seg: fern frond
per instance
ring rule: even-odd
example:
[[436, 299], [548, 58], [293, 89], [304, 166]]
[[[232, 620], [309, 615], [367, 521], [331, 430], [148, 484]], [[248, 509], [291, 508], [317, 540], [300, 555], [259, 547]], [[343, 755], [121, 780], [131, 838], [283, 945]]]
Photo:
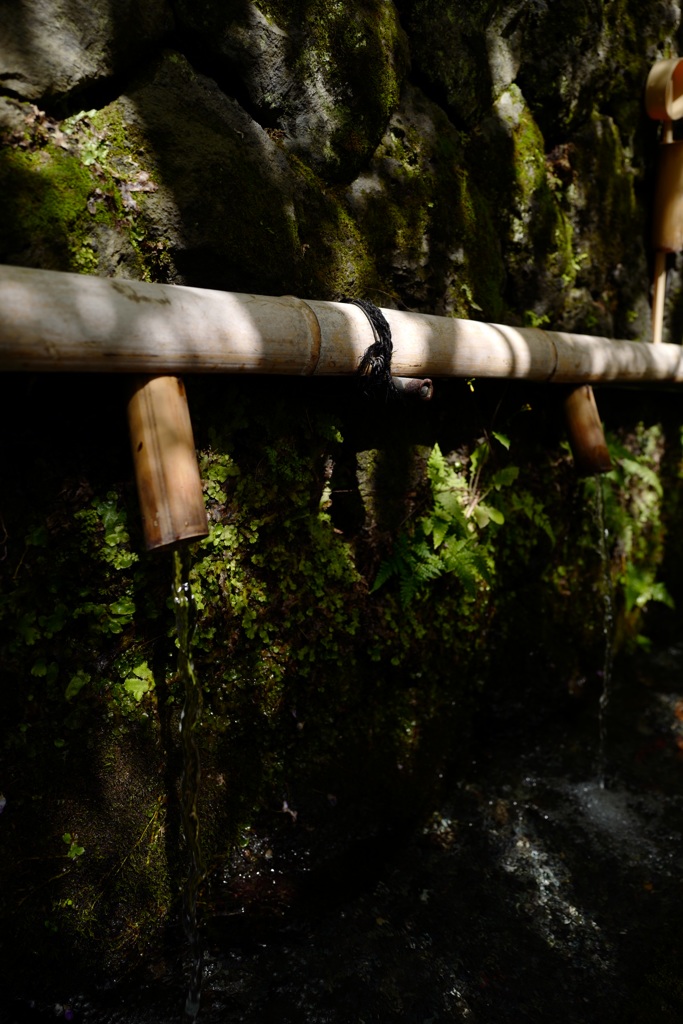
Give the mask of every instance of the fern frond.
[[384, 559], [381, 563], [369, 593], [374, 593], [389, 579], [398, 573], [398, 563], [392, 559]]
[[461, 539], [446, 543], [443, 555], [445, 568], [459, 579], [469, 594], [475, 594], [480, 580], [490, 584], [492, 580], [492, 570], [489, 561], [478, 547], [466, 539]]
[[620, 461], [622, 467], [626, 473], [637, 476], [645, 483], [654, 489], [656, 494], [660, 497], [662, 496], [662, 486], [660, 481], [656, 474], [650, 467], [639, 462], [632, 458], [622, 457]]

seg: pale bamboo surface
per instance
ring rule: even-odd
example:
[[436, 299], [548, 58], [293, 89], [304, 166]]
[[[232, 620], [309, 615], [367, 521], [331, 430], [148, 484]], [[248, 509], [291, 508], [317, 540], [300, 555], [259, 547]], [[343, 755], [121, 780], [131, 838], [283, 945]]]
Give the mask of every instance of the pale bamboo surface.
[[657, 344], [662, 344], [663, 330], [664, 308], [667, 278], [666, 261], [666, 253], [660, 249], [655, 252], [653, 293], [652, 302], [652, 343]]
[[135, 378], [128, 406], [128, 417], [134, 466], [146, 546], [148, 550], [165, 548], [183, 541], [208, 535], [208, 524], [189, 411], [183, 382], [175, 376], [160, 376]]
[[[369, 321], [355, 305], [290, 297], [270, 297], [13, 267], [0, 265], [0, 371], [126, 372], [150, 374], [233, 373], [303, 375], [343, 375], [355, 373], [361, 356], [374, 339]], [[564, 383], [683, 383], [683, 349], [677, 345], [624, 341], [384, 309], [394, 342], [393, 374], [408, 377], [493, 377]]]

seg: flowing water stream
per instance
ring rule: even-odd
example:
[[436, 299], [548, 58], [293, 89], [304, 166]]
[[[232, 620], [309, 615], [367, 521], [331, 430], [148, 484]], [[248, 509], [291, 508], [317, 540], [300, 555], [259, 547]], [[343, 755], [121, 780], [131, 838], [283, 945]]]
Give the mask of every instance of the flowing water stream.
[[195, 672], [191, 654], [191, 647], [196, 611], [189, 578], [192, 551], [187, 545], [174, 550], [174, 586], [173, 590], [178, 649], [178, 674], [184, 685], [185, 700], [181, 715], [180, 726], [183, 760], [183, 770], [181, 784], [181, 800], [182, 818], [188, 857], [188, 870], [183, 892], [182, 918], [191, 958], [190, 975], [185, 1006], [185, 1018], [194, 1021], [199, 1012], [203, 971], [203, 952], [197, 907], [198, 891], [205, 875], [205, 870], [199, 836], [199, 820], [197, 806], [201, 776], [200, 755], [196, 735], [202, 712], [202, 691]]
[[599, 788], [604, 789], [606, 785], [607, 773], [606, 747], [607, 741], [607, 717], [611, 696], [613, 678], [614, 618], [613, 590], [608, 543], [608, 529], [606, 525], [605, 511], [604, 478], [599, 474], [595, 479], [595, 500], [594, 513], [598, 536], [598, 547], [601, 563], [601, 582], [603, 606], [603, 620], [602, 627], [604, 650], [602, 673], [602, 690], [599, 698], [598, 715], [599, 734], [598, 739], [597, 774]]

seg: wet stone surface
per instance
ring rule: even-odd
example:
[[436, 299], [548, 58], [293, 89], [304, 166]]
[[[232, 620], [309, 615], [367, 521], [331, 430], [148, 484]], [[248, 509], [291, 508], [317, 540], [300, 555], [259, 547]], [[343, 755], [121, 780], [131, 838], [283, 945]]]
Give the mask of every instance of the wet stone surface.
[[[521, 711], [490, 712], [478, 759], [433, 814], [407, 833], [360, 834], [341, 844], [338, 831], [308, 828], [305, 816], [284, 813], [278, 834], [254, 841], [210, 894], [204, 909], [205, 978], [200, 1021], [342, 1024], [349, 1022], [563, 1022], [680, 1021], [683, 1001], [676, 975], [681, 943], [677, 935], [683, 897], [683, 803], [679, 749], [681, 652], [673, 649], [615, 681], [608, 715], [607, 786], [602, 789], [592, 770], [596, 760], [596, 717], [592, 708], [572, 723], [541, 716], [524, 733]], [[163, 1024], [181, 1020], [188, 965], [180, 946], [141, 969], [139, 977], [86, 996], [62, 993], [56, 1003], [32, 1005], [24, 997], [10, 1004], [9, 1022], [71, 1018], [93, 1024]]]

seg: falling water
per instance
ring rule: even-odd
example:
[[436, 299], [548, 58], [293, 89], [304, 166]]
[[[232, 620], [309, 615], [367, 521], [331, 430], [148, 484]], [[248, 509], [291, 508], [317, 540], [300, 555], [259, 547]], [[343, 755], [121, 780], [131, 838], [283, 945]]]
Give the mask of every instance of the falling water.
[[612, 583], [607, 544], [608, 531], [605, 521], [604, 494], [604, 483], [602, 475], [595, 478], [595, 516], [599, 537], [599, 551], [601, 563], [602, 578], [601, 582], [603, 605], [603, 636], [604, 650], [602, 691], [600, 695], [598, 708], [599, 738], [597, 771], [599, 788], [604, 789], [606, 782], [606, 753], [607, 713], [611, 696], [613, 655], [613, 635], [614, 617]]
[[191, 643], [195, 622], [195, 605], [189, 580], [190, 550], [186, 545], [174, 551], [174, 600], [178, 646], [178, 673], [184, 684], [185, 700], [181, 716], [180, 726], [183, 760], [183, 770], [181, 784], [181, 804], [183, 825], [188, 855], [188, 872], [183, 892], [182, 918], [191, 958], [190, 976], [184, 1013], [188, 1020], [195, 1020], [199, 1011], [203, 969], [203, 953], [197, 911], [198, 892], [205, 873], [199, 837], [199, 823], [197, 805], [201, 773], [200, 758], [196, 735], [202, 708], [202, 692], [196, 676], [191, 656]]

